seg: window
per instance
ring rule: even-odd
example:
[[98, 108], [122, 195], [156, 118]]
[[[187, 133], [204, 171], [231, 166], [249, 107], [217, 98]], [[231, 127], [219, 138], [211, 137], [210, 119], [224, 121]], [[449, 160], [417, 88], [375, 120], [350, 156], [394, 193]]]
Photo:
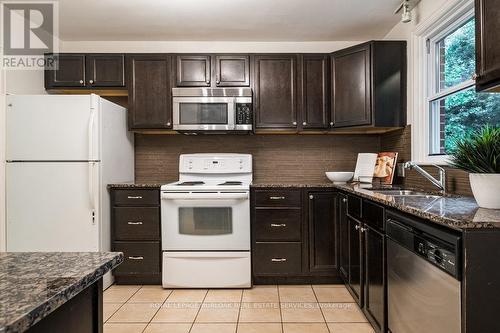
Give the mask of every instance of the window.
[[427, 82], [427, 104], [426, 111], [428, 115], [427, 128], [427, 156], [446, 156], [455, 146], [456, 141], [462, 138], [472, 131], [481, 128], [487, 124], [494, 125], [500, 124], [500, 94], [488, 93], [476, 93], [473, 77], [475, 70], [475, 23], [472, 12], [468, 11], [465, 15], [446, 26], [440, 28], [438, 32], [434, 32], [433, 37], [426, 40], [427, 56], [427, 73], [425, 82]]

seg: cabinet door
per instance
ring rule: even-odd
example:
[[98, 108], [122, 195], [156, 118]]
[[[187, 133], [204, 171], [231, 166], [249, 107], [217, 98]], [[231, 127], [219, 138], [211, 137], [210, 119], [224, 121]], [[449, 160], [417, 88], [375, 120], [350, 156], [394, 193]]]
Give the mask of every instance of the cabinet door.
[[349, 275], [348, 287], [350, 290], [357, 303], [362, 307], [363, 292], [362, 287], [362, 257], [361, 246], [362, 246], [361, 239], [361, 232], [360, 234], [361, 223], [349, 217], [348, 216], [349, 232]]
[[243, 86], [249, 86], [249, 55], [216, 55], [215, 58], [216, 82], [216, 86], [220, 87]]
[[349, 226], [347, 218], [347, 197], [344, 195], [339, 195], [339, 244], [339, 268], [341, 276], [345, 282], [348, 282], [349, 266]]
[[343, 51], [335, 52], [331, 59], [332, 65], [332, 119], [334, 127], [341, 127], [363, 125], [367, 125], [371, 124], [371, 94], [370, 55], [370, 44], [363, 44], [363, 45]]
[[86, 85], [85, 68], [85, 54], [52, 54], [46, 56], [48, 63], [54, 62], [54, 70], [45, 70], [45, 88], [48, 89], [59, 87], [83, 87]]
[[166, 129], [171, 128], [172, 123], [171, 86], [171, 57], [164, 55], [139, 55], [128, 57], [128, 76], [129, 80], [128, 84], [129, 94], [129, 129]]
[[296, 90], [296, 69], [297, 59], [296, 55], [257, 55], [254, 59], [255, 82], [254, 87], [255, 98], [256, 126], [257, 129], [297, 129], [296, 107], [297, 103]]
[[475, 0], [476, 24], [476, 72], [478, 76], [476, 80], [476, 86], [478, 90], [484, 90], [495, 87], [495, 91], [500, 91], [500, 35], [498, 32], [500, 29], [500, 2], [497, 0]]
[[124, 54], [92, 54], [86, 56], [86, 71], [87, 85], [93, 87], [121, 87], [125, 86]]
[[328, 55], [322, 55], [306, 54], [302, 56], [301, 67], [301, 118], [300, 127], [303, 129], [324, 129], [328, 127], [329, 110], [328, 101], [329, 87], [328, 83], [329, 79], [329, 59]]
[[332, 192], [308, 192], [309, 206], [308, 212], [309, 230], [309, 268], [311, 272], [336, 272], [337, 268], [337, 219], [336, 215], [337, 207], [337, 194]]
[[364, 284], [365, 288], [364, 293], [364, 310], [368, 318], [377, 332], [384, 332], [385, 322], [385, 306], [386, 299], [385, 270], [385, 237], [384, 235], [365, 225], [364, 233], [365, 249], [365, 261]]
[[184, 87], [209, 87], [211, 84], [211, 59], [210, 55], [177, 55], [177, 86]]

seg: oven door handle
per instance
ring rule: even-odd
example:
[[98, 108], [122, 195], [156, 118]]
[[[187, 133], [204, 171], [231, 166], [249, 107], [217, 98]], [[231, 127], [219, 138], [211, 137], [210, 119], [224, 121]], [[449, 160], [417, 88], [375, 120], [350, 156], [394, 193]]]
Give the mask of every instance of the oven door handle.
[[249, 193], [245, 192], [233, 192], [229, 193], [219, 192], [215, 192], [211, 193], [161, 193], [161, 199], [172, 200], [244, 200], [249, 198]]

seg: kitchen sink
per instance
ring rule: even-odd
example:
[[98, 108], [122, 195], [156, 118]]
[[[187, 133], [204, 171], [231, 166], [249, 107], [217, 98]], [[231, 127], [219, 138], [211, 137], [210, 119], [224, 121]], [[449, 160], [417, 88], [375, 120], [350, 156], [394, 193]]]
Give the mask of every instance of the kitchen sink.
[[442, 196], [438, 195], [434, 195], [419, 191], [411, 190], [404, 190], [384, 189], [379, 189], [377, 190], [371, 190], [375, 193], [378, 193], [386, 195], [395, 196], [404, 196], [419, 197], [434, 198], [438, 198]]

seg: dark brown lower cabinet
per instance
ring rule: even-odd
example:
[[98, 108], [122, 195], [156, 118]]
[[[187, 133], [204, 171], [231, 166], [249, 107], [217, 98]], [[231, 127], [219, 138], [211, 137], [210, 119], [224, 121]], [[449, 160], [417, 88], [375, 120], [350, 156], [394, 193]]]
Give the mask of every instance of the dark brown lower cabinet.
[[341, 278], [345, 281], [347, 281], [349, 272], [349, 227], [347, 219], [347, 196], [343, 194], [339, 194], [338, 198], [339, 204], [338, 203], [339, 215], [339, 226], [338, 224], [339, 232], [339, 271]]
[[124, 253], [124, 262], [113, 271], [114, 278], [117, 284], [161, 284], [161, 225], [159, 193], [159, 189], [155, 188], [148, 189], [140, 188], [111, 188], [111, 206], [112, 217], [111, 221], [112, 239], [112, 250]]
[[348, 289], [353, 297], [360, 307], [363, 307], [362, 268], [362, 245], [360, 228], [361, 230], [362, 223], [350, 217], [347, 218], [348, 223], [349, 243], [349, 259], [347, 283]]
[[273, 188], [252, 188], [251, 194], [252, 214], [252, 249], [253, 279], [255, 284], [294, 283], [341, 283], [338, 271], [338, 236], [337, 193], [331, 190], [292, 188], [281, 189]]
[[319, 274], [335, 275], [338, 271], [338, 262], [337, 257], [338, 253], [337, 246], [338, 248], [337, 206], [337, 192], [307, 192], [308, 203], [309, 249], [309, 271]]
[[385, 235], [367, 226], [363, 228], [364, 246], [364, 296], [364, 306], [363, 310], [370, 322], [377, 332], [385, 332], [386, 287], [385, 278]]

